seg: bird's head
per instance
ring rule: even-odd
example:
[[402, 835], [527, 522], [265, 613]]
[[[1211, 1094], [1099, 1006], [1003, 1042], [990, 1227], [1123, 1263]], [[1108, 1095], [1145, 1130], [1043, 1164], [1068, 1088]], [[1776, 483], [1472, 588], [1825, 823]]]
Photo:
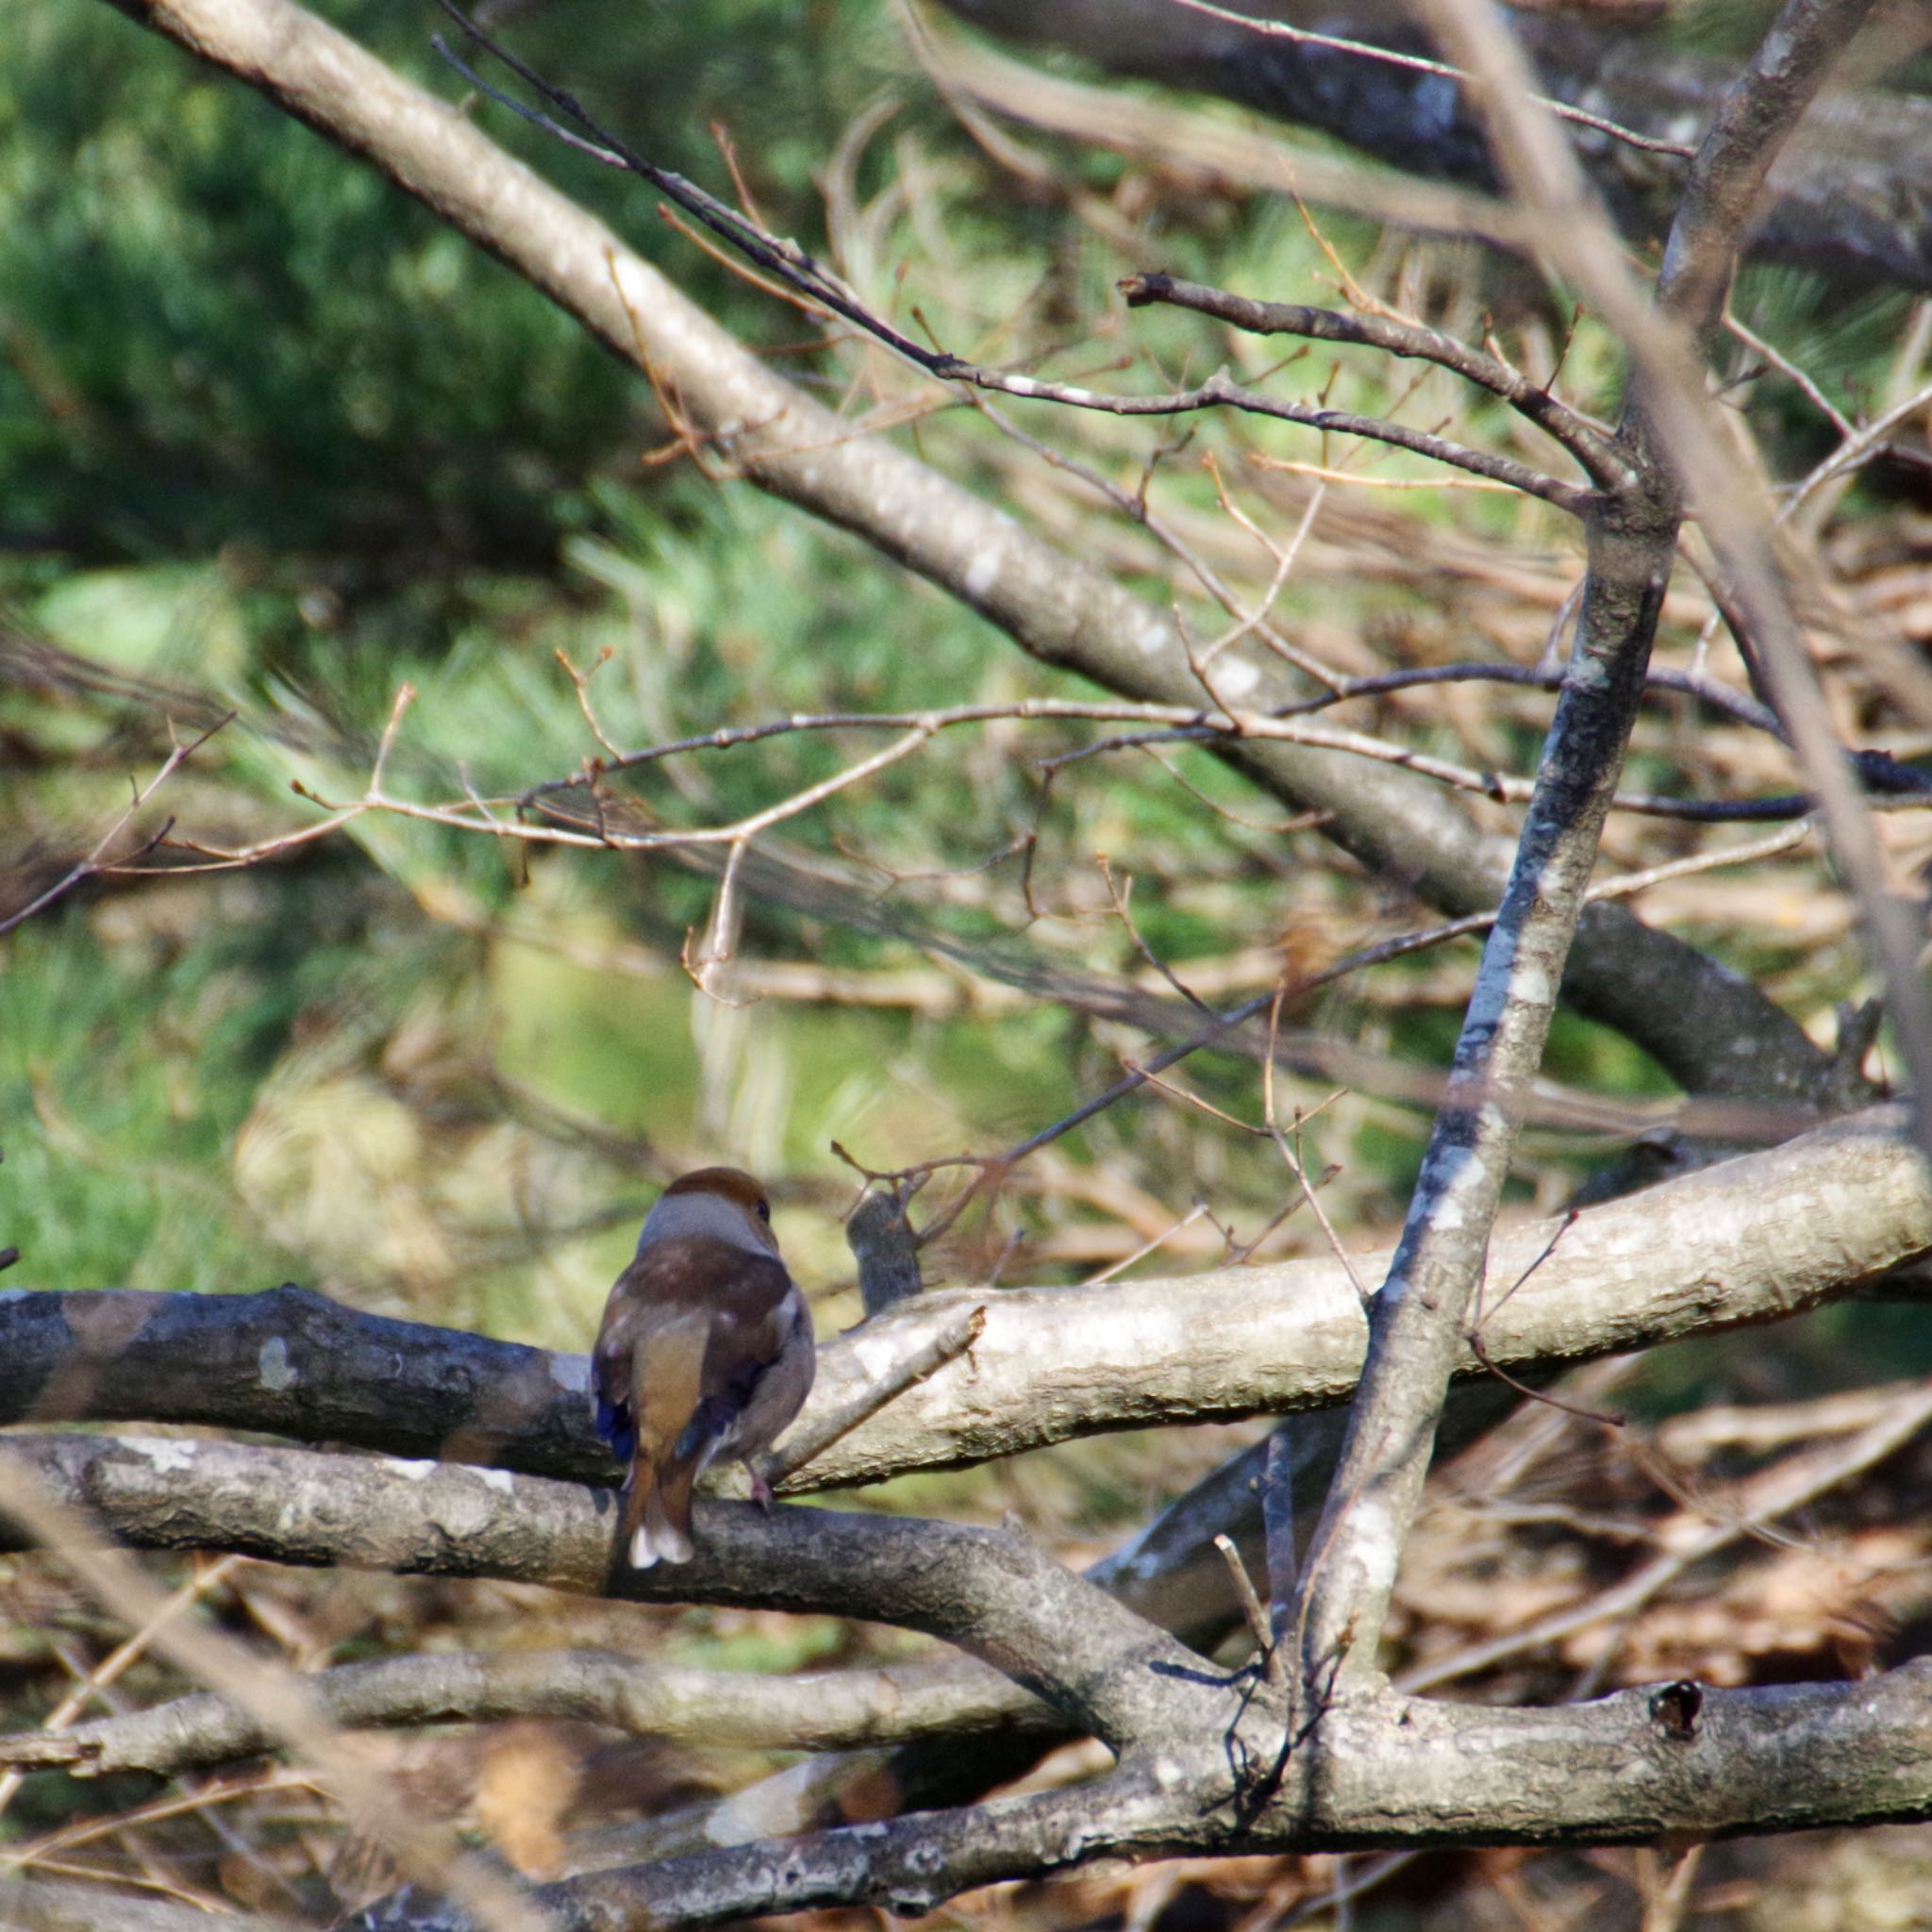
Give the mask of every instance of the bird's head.
[[770, 1224], [770, 1201], [763, 1187], [750, 1174], [731, 1167], [708, 1167], [683, 1175], [672, 1182], [647, 1215], [639, 1241], [639, 1253], [659, 1240], [694, 1235], [708, 1236], [756, 1252], [778, 1254], [777, 1241]]

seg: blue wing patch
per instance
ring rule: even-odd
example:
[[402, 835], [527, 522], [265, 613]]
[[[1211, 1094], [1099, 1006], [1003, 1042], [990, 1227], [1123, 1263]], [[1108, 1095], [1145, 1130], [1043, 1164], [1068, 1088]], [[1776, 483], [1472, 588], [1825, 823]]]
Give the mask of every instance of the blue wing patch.
[[697, 1409], [680, 1435], [674, 1450], [675, 1457], [681, 1462], [700, 1456], [708, 1444], [725, 1434], [737, 1415], [739, 1406], [712, 1395], [702, 1399]]
[[629, 1404], [610, 1404], [601, 1394], [595, 1398], [595, 1425], [598, 1433], [608, 1443], [619, 1459], [628, 1464], [635, 1453], [636, 1440], [634, 1418]]
[[693, 1458], [705, 1450], [707, 1445], [726, 1439], [732, 1434], [771, 1363], [755, 1360], [743, 1365], [722, 1391], [703, 1397], [678, 1440], [673, 1454], [680, 1460]]

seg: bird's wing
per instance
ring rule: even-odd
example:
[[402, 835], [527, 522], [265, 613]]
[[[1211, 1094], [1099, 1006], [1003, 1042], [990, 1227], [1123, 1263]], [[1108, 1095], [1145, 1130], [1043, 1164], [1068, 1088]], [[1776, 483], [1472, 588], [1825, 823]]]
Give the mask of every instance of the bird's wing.
[[776, 1257], [746, 1257], [728, 1291], [717, 1298], [704, 1365], [701, 1402], [676, 1448], [679, 1456], [694, 1456], [732, 1436], [741, 1416], [791, 1338], [796, 1310], [803, 1306], [788, 1273]]
[[655, 1464], [670, 1455], [690, 1456], [726, 1432], [788, 1340], [787, 1301], [793, 1284], [780, 1260], [708, 1236], [691, 1235], [656, 1241], [634, 1259], [611, 1291], [591, 1360], [598, 1430], [625, 1459], [641, 1448]]

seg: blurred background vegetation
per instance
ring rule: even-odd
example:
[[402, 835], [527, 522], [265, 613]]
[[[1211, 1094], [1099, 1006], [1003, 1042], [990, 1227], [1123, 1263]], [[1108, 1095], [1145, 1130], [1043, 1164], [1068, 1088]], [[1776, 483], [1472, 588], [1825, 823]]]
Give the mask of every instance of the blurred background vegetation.
[[[67, 895], [0, 941], [0, 1236], [22, 1248], [21, 1285], [242, 1291], [292, 1277], [362, 1307], [580, 1349], [657, 1184], [702, 1160], [742, 1162], [773, 1181], [780, 1233], [828, 1331], [858, 1319], [839, 1220], [857, 1191], [831, 1141], [874, 1168], [1009, 1146], [1111, 1081], [1145, 1034], [1013, 985], [1046, 971], [1169, 992], [1141, 946], [1222, 1005], [1435, 917], [1192, 749], [1119, 750], [1048, 769], [1105, 728], [1007, 723], [958, 734], [786, 826], [771, 844], [801, 885], [751, 898], [733, 1002], [707, 999], [678, 963], [715, 901], [714, 876], [676, 858], [521, 848], [377, 813], [242, 870], [189, 870], [182, 846]], [[567, 657], [610, 738], [627, 748], [784, 714], [1091, 695], [847, 538], [679, 457], [649, 389], [508, 273], [277, 111], [90, 0], [39, 0], [0, 25], [0, 917], [28, 904], [93, 847], [171, 745], [227, 718], [122, 833], [232, 847], [299, 832], [362, 791], [402, 686], [415, 689], [386, 764], [392, 790], [421, 799], [514, 794], [596, 754]], [[1614, 346], [1474, 247], [1411, 238], [1029, 134], [1024, 171], [927, 86], [887, 8], [774, 0], [556, 0], [499, 15], [525, 58], [588, 97], [645, 155], [731, 193], [731, 164], [770, 226], [824, 253], [874, 305], [984, 360], [1106, 381], [1200, 375], [1227, 354], [1257, 376], [1281, 358], [1158, 309], [1124, 320], [1114, 279], [1155, 264], [1261, 296], [1328, 301], [1337, 272], [1539, 368], [1562, 358], [1572, 398], [1615, 408]], [[1274, 1145], [1166, 1092], [1144, 1092], [1032, 1158], [929, 1259], [932, 1280], [1075, 1280], [1135, 1257], [1151, 1272], [1321, 1248]], [[1274, 612], [1301, 645], [1350, 672], [1479, 658], [1535, 663], [1581, 566], [1575, 531], [1539, 505], [1467, 490], [1329, 488]], [[1188, 566], [1074, 472], [755, 288], [665, 225], [647, 192], [480, 105], [490, 132], [607, 218], [747, 341], [833, 401], [902, 406], [920, 452], [1216, 634], [1227, 624]], [[1186, 550], [1255, 602], [1274, 567], [1220, 494], [1286, 543], [1318, 483], [1278, 461], [1349, 465], [1378, 481], [1441, 482], [1407, 458], [1323, 447], [1278, 425], [1060, 418], [1020, 406], [1026, 433], [1157, 508]], [[1811, 855], [1647, 899], [1644, 907], [1766, 987], [1824, 1041], [1865, 981], [1844, 908]], [[1078, 1445], [1001, 1470], [908, 1486], [899, 1503], [1026, 1515], [1071, 1548], [1100, 1547], [1212, 1464], [1235, 1431]], [[1845, 408], [1872, 408], [1921, 377], [1923, 311], [1895, 291], [1846, 297], [1796, 269], [1748, 273], [1736, 306]], [[1771, 1399], [1932, 1363], [1923, 1321], [1833, 1313], [1757, 1341], [1680, 1352], [1627, 1397], [1663, 1410], [1719, 1394]], [[1427, 1119], [1417, 1108], [1308, 1074], [1285, 1081], [1285, 1106], [1317, 1109], [1301, 1150], [1348, 1247], [1381, 1245], [1397, 1226]], [[1291, 1025], [1425, 1067], [1447, 1058], [1475, 954], [1464, 941], [1291, 1004]], [[358, 1581], [360, 1594], [258, 1574], [245, 1612], [333, 1656], [458, 1622], [474, 1642], [519, 1596]], [[878, 743], [845, 732], [670, 759], [635, 781], [654, 824], [702, 827], [774, 803]], [[1924, 474], [1892, 465], [1839, 502], [1830, 537], [1914, 647], [1932, 628], [1905, 575], [1922, 569]], [[1484, 768], [1531, 771], [1547, 699], [1462, 686], [1375, 706], [1375, 727]], [[1668, 702], [1646, 712], [1631, 770], [1644, 790], [1775, 790], [1790, 778], [1776, 747]], [[1286, 373], [1295, 390], [1508, 448], [1516, 427], [1438, 375], [1345, 355]], [[697, 1611], [625, 1615], [675, 1654], [777, 1666], [894, 1642], [832, 1625]], [[1796, 386], [1759, 365], [1736, 395], [1778, 475], [1800, 475], [1831, 435]], [[329, 19], [437, 91], [464, 92], [429, 49], [432, 9], [331, 0]], [[1564, 1018], [1550, 1070], [1591, 1090], [1654, 1099], [1668, 1083], [1621, 1038]], [[1608, 1150], [1581, 1135], [1530, 1135], [1514, 1186], [1518, 1208], [1557, 1207]], [[59, 1642], [92, 1626], [68, 1603], [17, 1622], [3, 1659], [33, 1721]], [[1236, 1054], [1189, 1062], [1187, 1092], [1254, 1124], [1258, 1070]], [[1607, 871], [1701, 849], [1707, 836], [1663, 821], [1617, 821]], [[30, 1831], [81, 1801], [57, 1777], [31, 1781], [0, 1832]], [[1690, 662], [1705, 609], [1686, 588], [1660, 655]], [[1876, 706], [1846, 720], [1906, 756], [1924, 748]], [[1111, 902], [1100, 857], [1132, 887], [1132, 931]]]

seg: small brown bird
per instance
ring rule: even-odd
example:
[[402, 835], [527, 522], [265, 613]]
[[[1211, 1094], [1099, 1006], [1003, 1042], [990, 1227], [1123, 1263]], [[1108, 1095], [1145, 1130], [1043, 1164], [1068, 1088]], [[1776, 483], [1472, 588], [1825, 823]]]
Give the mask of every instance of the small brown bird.
[[623, 1541], [633, 1568], [691, 1559], [691, 1487], [719, 1455], [744, 1459], [758, 1502], [769, 1504], [770, 1491], [751, 1462], [797, 1414], [815, 1378], [815, 1349], [810, 1313], [778, 1254], [766, 1194], [755, 1178], [734, 1168], [715, 1167], [686, 1174], [668, 1187], [644, 1222], [635, 1257], [610, 1291], [592, 1357], [591, 1391], [597, 1428], [629, 1468], [622, 1523]]

